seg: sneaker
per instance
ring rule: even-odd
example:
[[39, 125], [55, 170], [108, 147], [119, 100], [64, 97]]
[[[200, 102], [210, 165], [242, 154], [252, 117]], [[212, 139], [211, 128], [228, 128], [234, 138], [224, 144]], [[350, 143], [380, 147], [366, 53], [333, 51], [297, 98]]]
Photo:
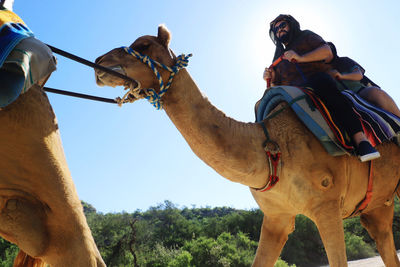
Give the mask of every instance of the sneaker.
[[357, 150], [358, 156], [361, 162], [364, 162], [372, 160], [380, 157], [380, 153], [374, 148], [372, 146], [368, 141], [362, 141], [358, 146]]

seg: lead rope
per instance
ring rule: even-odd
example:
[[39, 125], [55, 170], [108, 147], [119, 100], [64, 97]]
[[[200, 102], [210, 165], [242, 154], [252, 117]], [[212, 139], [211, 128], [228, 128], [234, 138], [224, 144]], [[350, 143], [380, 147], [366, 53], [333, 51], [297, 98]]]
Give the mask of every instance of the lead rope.
[[[122, 106], [121, 105], [126, 102], [130, 102], [131, 103], [138, 99], [145, 98], [158, 110], [163, 108], [162, 96], [167, 92], [171, 85], [174, 77], [181, 69], [187, 67], [189, 58], [192, 54], [186, 56], [183, 54], [177, 57], [177, 61], [173, 67], [170, 67], [156, 61], [147, 56], [140, 53], [128, 47], [122, 47], [127, 53], [135, 57], [143, 63], [148, 65], [156, 76], [160, 86], [159, 94], [152, 88], [141, 88], [139, 82], [136, 86], [132, 86], [125, 88], [130, 90], [121, 98], [117, 98], [118, 105]], [[170, 72], [170, 77], [165, 85], [164, 82], [156, 66], [158, 66]], [[130, 97], [132, 94], [135, 98]]]

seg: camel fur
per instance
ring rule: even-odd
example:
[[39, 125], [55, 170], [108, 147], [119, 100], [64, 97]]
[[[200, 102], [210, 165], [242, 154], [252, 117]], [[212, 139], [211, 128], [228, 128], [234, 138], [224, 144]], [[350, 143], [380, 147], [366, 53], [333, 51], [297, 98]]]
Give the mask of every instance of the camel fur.
[[14, 262], [14, 266], [51, 266], [60, 267], [81, 266], [94, 267], [105, 266], [95, 243], [83, 212], [83, 208], [79, 199], [66, 162], [55, 115], [46, 95], [39, 85], [34, 85], [28, 92], [22, 95], [14, 102], [0, 111], [0, 213], [0, 236], [20, 247], [20, 252]]
[[[320, 233], [331, 267], [342, 267], [347, 265], [342, 219], [348, 217], [366, 194], [368, 180], [369, 164], [360, 162], [357, 158], [348, 156], [331, 157], [307, 128], [299, 121], [291, 110], [287, 109], [265, 123], [272, 140], [278, 143], [282, 152], [282, 169], [279, 182], [269, 191], [261, 192], [254, 189], [263, 187], [266, 183], [269, 168], [263, 145], [265, 138], [262, 128], [258, 124], [240, 122], [228, 117], [209, 102], [200, 91], [186, 69], [182, 69], [175, 77], [170, 89], [162, 98], [165, 111], [196, 155], [225, 178], [249, 187], [264, 216], [259, 243], [253, 266], [274, 266], [289, 235], [294, 230], [296, 214], [303, 214], [314, 221]], [[380, 254], [386, 266], [395, 267], [400, 265], [395, 249], [392, 228], [395, 192], [400, 176], [400, 148], [392, 143], [385, 143], [377, 147], [382, 157], [374, 161], [374, 194], [370, 203], [360, 216], [362, 223], [376, 243]], [[119, 67], [130, 77], [138, 80], [144, 88], [159, 88], [158, 82], [150, 68], [120, 48], [115, 48], [95, 61], [104, 66], [114, 68]], [[168, 66], [174, 66], [175, 58], [169, 47], [170, 34], [165, 26], [159, 26], [157, 36], [141, 36], [129, 47]], [[125, 81], [96, 70], [97, 85], [126, 86]], [[162, 69], [158, 69], [164, 80], [168, 79], [169, 73]], [[280, 103], [277, 108], [287, 104]]]

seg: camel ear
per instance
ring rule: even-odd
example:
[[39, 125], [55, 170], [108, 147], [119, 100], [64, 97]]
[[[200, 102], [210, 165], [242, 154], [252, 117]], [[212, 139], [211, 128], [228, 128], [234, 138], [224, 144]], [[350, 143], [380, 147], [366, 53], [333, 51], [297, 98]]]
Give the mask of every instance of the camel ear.
[[157, 37], [159, 41], [164, 47], [168, 48], [169, 43], [171, 38], [171, 35], [169, 31], [166, 26], [162, 24], [163, 25], [159, 25], [158, 30], [158, 35]]

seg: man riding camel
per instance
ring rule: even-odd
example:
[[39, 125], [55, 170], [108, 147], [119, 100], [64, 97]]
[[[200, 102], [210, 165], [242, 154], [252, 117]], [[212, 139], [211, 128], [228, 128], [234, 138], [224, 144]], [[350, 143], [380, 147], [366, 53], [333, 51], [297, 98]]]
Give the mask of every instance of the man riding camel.
[[352, 139], [359, 157], [362, 162], [372, 160], [380, 157], [379, 152], [374, 149], [364, 134], [362, 126], [359, 120], [348, 101], [339, 91], [333, 78], [327, 73], [331, 67], [328, 63], [334, 58], [330, 47], [320, 36], [309, 30], [301, 30], [298, 21], [289, 15], [280, 15], [270, 23], [269, 35], [276, 46], [273, 62], [280, 58], [283, 59], [272, 68], [266, 68], [263, 76], [265, 80], [271, 79], [273, 85], [286, 85], [306, 87], [311, 87], [326, 105], [333, 116], [338, 120], [338, 124], [345, 130]]

